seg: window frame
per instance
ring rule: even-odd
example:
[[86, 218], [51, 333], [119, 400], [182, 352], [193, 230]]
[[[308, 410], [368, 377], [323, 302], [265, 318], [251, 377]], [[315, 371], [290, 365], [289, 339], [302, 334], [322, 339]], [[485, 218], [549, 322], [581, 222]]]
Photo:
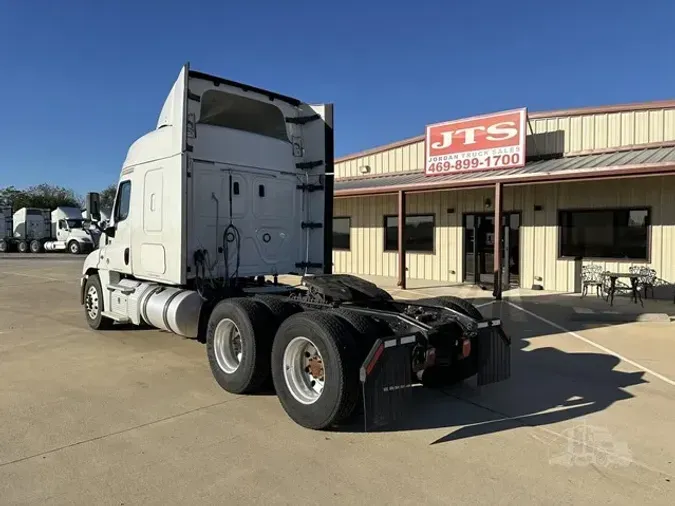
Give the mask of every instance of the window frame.
[[[198, 124], [221, 128], [227, 128], [280, 141], [291, 144], [288, 128], [284, 112], [274, 102], [267, 102], [229, 91], [216, 89], [209, 89], [203, 93], [200, 99]], [[242, 123], [223, 124], [215, 120], [222, 112], [208, 114], [213, 103], [222, 104], [227, 103], [228, 99], [235, 107], [235, 111], [240, 114], [254, 104], [261, 109], [251, 112], [256, 116], [269, 115], [268, 121], [272, 121], [272, 115], [276, 116], [275, 120], [279, 128], [278, 135], [272, 135], [268, 132], [263, 133], [258, 129], [242, 128]]]
[[[410, 253], [432, 255], [436, 255], [436, 243], [435, 239], [436, 219], [436, 213], [415, 213], [411, 214], [406, 214], [405, 218], [426, 217], [431, 217], [432, 229], [432, 250], [423, 250], [409, 249], [406, 247], [405, 252]], [[385, 253], [390, 252], [398, 252], [398, 237], [396, 241], [397, 245], [395, 249], [387, 249], [387, 218], [395, 218], [396, 220], [397, 237], [398, 235], [398, 214], [385, 214], [383, 217], [383, 250]], [[407, 229], [407, 222], [403, 224]], [[407, 237], [403, 239], [407, 241]]]
[[[557, 227], [558, 235], [557, 256], [559, 260], [568, 260], [578, 258], [585, 260], [614, 262], [625, 263], [650, 263], [652, 255], [652, 206], [644, 205], [626, 206], [591, 208], [562, 208], [557, 210]], [[598, 256], [579, 256], [563, 255], [563, 213], [608, 212], [614, 213], [622, 211], [647, 211], [646, 255], [642, 258], [633, 258]], [[612, 224], [613, 234], [616, 229]]]
[[[83, 219], [78, 219], [75, 218], [71, 219], [65, 219], [67, 227], [69, 230], [78, 229], [83, 229], [85, 228]], [[75, 224], [71, 225], [71, 223], [72, 222]], [[79, 222], [79, 227], [78, 225]]]
[[[332, 243], [332, 251], [351, 251], [351, 216], [333, 216], [332, 220], [333, 220], [332, 234], [333, 234], [331, 239]], [[344, 219], [348, 220], [348, 234], [349, 248], [344, 248], [336, 247], [334, 239], [335, 237], [335, 232], [334, 221], [337, 219]]]
[[[132, 184], [131, 180], [126, 180], [120, 181], [118, 188], [115, 202], [114, 215], [114, 221], [115, 225], [126, 220], [129, 217], [131, 205], [131, 190]], [[119, 213], [121, 202], [122, 191], [124, 186], [129, 186], [129, 203], [126, 215], [122, 218], [119, 217]]]

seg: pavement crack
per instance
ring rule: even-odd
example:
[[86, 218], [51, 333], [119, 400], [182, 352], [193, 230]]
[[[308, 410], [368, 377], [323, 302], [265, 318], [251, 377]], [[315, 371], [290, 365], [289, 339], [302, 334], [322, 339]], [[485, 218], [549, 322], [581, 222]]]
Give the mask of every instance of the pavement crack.
[[114, 436], [119, 435], [167, 421], [191, 414], [203, 410], [223, 405], [247, 397], [245, 396], [238, 396], [234, 398], [199, 407], [169, 416], [123, 429], [98, 436], [78, 441], [39, 453], [23, 457], [10, 461], [0, 463], [0, 468], [19, 463], [36, 458], [45, 456], [67, 449], [81, 445], [105, 439]]

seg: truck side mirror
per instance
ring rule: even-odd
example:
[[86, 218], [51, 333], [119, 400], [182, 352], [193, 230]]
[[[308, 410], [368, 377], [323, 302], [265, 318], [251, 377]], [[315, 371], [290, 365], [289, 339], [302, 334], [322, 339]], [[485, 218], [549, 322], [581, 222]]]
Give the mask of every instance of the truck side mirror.
[[114, 238], [116, 229], [115, 226], [113, 226], [107, 225], [103, 232], [105, 233], [105, 235], [111, 238]]
[[98, 222], [101, 218], [100, 207], [100, 194], [95, 192], [91, 192], [87, 194], [85, 212], [85, 219]]

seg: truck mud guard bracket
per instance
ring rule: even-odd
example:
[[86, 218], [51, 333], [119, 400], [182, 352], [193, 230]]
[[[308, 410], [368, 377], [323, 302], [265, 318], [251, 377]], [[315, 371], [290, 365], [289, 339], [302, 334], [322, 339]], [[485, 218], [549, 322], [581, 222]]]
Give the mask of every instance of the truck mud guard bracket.
[[417, 344], [417, 336], [413, 334], [404, 336], [378, 339], [374, 344], [362, 365], [359, 373], [362, 391], [364, 427], [365, 432], [386, 425], [400, 418], [412, 396], [413, 380], [412, 364], [411, 360], [413, 347]]

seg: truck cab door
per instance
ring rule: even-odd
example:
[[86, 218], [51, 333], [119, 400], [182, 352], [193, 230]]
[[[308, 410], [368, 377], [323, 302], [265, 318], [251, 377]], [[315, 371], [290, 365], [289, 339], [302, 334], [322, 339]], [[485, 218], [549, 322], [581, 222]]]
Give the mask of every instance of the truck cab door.
[[105, 269], [117, 272], [129, 274], [132, 273], [130, 248], [131, 244], [131, 228], [133, 216], [131, 212], [132, 182], [130, 179], [122, 179], [119, 184], [115, 201], [113, 214], [112, 223], [106, 230], [108, 236], [106, 245], [101, 253]]
[[59, 241], [65, 241], [67, 238], [68, 234], [68, 230], [66, 220], [62, 219], [59, 219], [57, 225], [56, 235], [56, 239]]

